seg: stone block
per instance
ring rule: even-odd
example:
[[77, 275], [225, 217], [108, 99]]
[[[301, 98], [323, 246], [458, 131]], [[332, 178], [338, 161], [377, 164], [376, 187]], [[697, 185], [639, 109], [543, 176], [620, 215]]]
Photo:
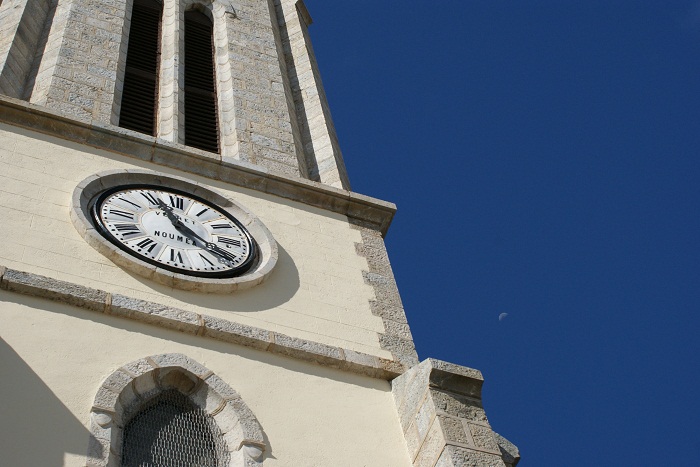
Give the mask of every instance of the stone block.
[[380, 366], [384, 371], [386, 375], [390, 380], [396, 377], [406, 371], [407, 367], [400, 362], [383, 358], [379, 358]]
[[137, 377], [147, 373], [153, 371], [155, 367], [147, 360], [145, 358], [130, 362], [122, 367], [121, 369], [134, 377]]
[[435, 415], [434, 407], [429, 399], [425, 399], [419, 410], [416, 414], [412, 423], [416, 427], [418, 434], [420, 440], [424, 439], [433, 422]]
[[239, 422], [238, 418], [233, 408], [227, 405], [225, 405], [222, 410], [218, 413], [214, 415], [214, 420], [219, 428], [223, 434], [229, 433], [233, 431], [238, 428]]
[[393, 306], [384, 302], [376, 300], [371, 300], [370, 303], [371, 312], [376, 316], [390, 320], [394, 321], [394, 322], [406, 324], [407, 322], [404, 309], [400, 307]]
[[195, 404], [209, 414], [213, 415], [221, 411], [226, 401], [218, 394], [212, 390], [205, 384], [200, 386], [190, 397]]
[[413, 467], [433, 467], [445, 447], [445, 439], [439, 424], [433, 424], [430, 428], [413, 463]]
[[216, 375], [212, 374], [205, 379], [206, 384], [209, 386], [210, 390], [214, 391], [220, 396], [224, 399], [229, 400], [236, 399], [240, 398], [239, 394], [234, 390], [220, 378]]
[[103, 125], [93, 124], [90, 129], [86, 134], [86, 144], [122, 154], [127, 154], [131, 157], [147, 161], [149, 161], [153, 158], [154, 146], [156, 139], [153, 137], [139, 133], [126, 129]]
[[240, 397], [229, 400], [227, 403], [235, 412], [236, 416], [241, 427], [245, 443], [254, 443], [261, 446], [265, 446], [264, 437], [261, 427], [258, 421], [251, 410], [247, 406]]
[[7, 269], [2, 278], [2, 287], [7, 290], [45, 298], [96, 311], [103, 312], [106, 305], [107, 293], [103, 291], [30, 273]]
[[379, 334], [379, 340], [381, 348], [390, 351], [395, 358], [408, 367], [415, 366], [418, 362], [418, 358], [413, 341], [386, 334]]
[[158, 368], [153, 374], [156, 381], [156, 385], [162, 389], [175, 389], [183, 394], [188, 395], [195, 391], [201, 381], [200, 379], [191, 373], [178, 367]]
[[414, 423], [413, 423], [404, 431], [404, 435], [409, 454], [411, 460], [414, 460], [420, 450], [422, 443], [423, 439], [419, 437], [418, 431]]
[[487, 422], [485, 412], [479, 400], [437, 390], [431, 389], [430, 395], [437, 411], [445, 413], [449, 415], [471, 421]]
[[199, 331], [201, 318], [199, 314], [182, 310], [151, 302], [136, 299], [117, 294], [113, 294], [109, 312], [114, 315], [127, 317], [150, 324], [155, 324], [163, 327], [193, 334], [195, 334]]
[[407, 323], [402, 323], [391, 320], [385, 319], [383, 322], [385, 330], [385, 334], [391, 335], [409, 341], [413, 340], [411, 332], [409, 327]]
[[227, 342], [230, 342], [262, 350], [266, 350], [270, 347], [272, 340], [270, 331], [225, 320], [205, 315], [203, 316], [204, 328], [204, 335], [210, 337]]
[[136, 393], [142, 397], [142, 398], [147, 399], [149, 394], [150, 394], [159, 388], [155, 379], [155, 372], [151, 372], [141, 376], [133, 380], [133, 387]]
[[481, 388], [483, 384], [483, 376], [480, 371], [470, 368], [433, 359], [428, 359], [433, 369], [430, 378], [430, 382], [432, 386], [445, 390], [477, 398], [481, 398]]
[[442, 415], [438, 415], [436, 419], [436, 423], [439, 423], [442, 429], [444, 435], [447, 442], [451, 442], [469, 445], [473, 445], [470, 434], [467, 433], [463, 421], [457, 418], [449, 417]]
[[495, 437], [501, 453], [502, 458], [508, 467], [513, 467], [517, 464], [520, 459], [520, 455], [519, 450], [515, 445], [505, 438], [499, 434], [494, 432]]
[[487, 453], [472, 450], [463, 447], [447, 445], [434, 467], [505, 467], [503, 461], [499, 456]]
[[292, 337], [283, 334], [273, 333], [273, 342], [270, 348], [272, 352], [315, 363], [322, 364], [333, 367], [340, 367], [342, 359], [341, 351], [339, 348], [303, 339]]
[[114, 413], [113, 412], [119, 395], [113, 391], [102, 386], [98, 391], [96, 395], [93, 404], [93, 408], [100, 409]]
[[382, 370], [379, 357], [347, 349], [342, 349], [343, 353], [344, 361], [342, 369], [356, 368], [356, 372], [360, 372], [367, 375], [376, 377], [378, 373]]
[[484, 450], [490, 451], [497, 454], [500, 454], [500, 450], [494, 434], [490, 427], [478, 424], [471, 423], [467, 423], [475, 446]]
[[428, 387], [427, 383], [430, 369], [429, 365], [424, 364], [413, 366], [409, 371], [392, 381], [392, 390], [397, 406], [402, 428], [405, 430], [412, 421], [428, 395]]
[[[232, 453], [231, 460], [235, 458], [234, 454], [239, 454], [241, 459], [243, 458], [243, 453], [239, 451], [244, 441], [244, 436], [242, 431], [242, 427], [237, 423], [234, 428], [223, 434], [223, 438], [230, 453]], [[242, 461], [241, 464], [230, 464], [233, 465], [243, 465]]]
[[211, 372], [207, 368], [183, 354], [175, 353], [164, 354], [154, 355], [148, 358], [160, 368], [180, 368], [186, 370], [200, 379]]
[[132, 380], [132, 376], [121, 371], [118, 370], [113, 373], [103, 382], [102, 386], [116, 393], [116, 394], [120, 394], [124, 389], [124, 388], [130, 384]]

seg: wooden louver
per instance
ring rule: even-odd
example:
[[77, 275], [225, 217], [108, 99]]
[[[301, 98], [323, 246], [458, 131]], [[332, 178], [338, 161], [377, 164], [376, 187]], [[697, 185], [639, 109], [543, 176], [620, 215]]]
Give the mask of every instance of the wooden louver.
[[185, 121], [185, 144], [211, 152], [219, 152], [217, 120], [217, 116], [213, 46], [213, 29], [211, 21], [199, 11], [192, 10], [185, 13], [185, 107], [184, 111]]
[[155, 119], [157, 106], [160, 24], [162, 8], [160, 4], [154, 0], [135, 0], [133, 6], [127, 54], [125, 74], [120, 113], [119, 126], [153, 136], [155, 132]]

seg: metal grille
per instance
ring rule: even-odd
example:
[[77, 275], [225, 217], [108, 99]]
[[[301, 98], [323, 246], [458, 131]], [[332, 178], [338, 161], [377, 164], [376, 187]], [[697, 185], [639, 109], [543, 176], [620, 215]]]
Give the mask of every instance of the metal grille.
[[185, 134], [185, 144], [211, 152], [219, 152], [217, 121], [215, 80], [213, 54], [213, 28], [210, 20], [199, 11], [192, 10], [185, 13]]
[[185, 396], [175, 389], [163, 392], [150, 401], [143, 409], [128, 422], [124, 429], [122, 456], [122, 467], [221, 467], [230, 465], [230, 457], [219, 429], [212, 417], [196, 406]]
[[154, 0], [135, 0], [132, 13], [121, 106], [119, 126], [153, 136], [155, 132], [155, 125], [159, 45], [161, 9], [160, 4]]

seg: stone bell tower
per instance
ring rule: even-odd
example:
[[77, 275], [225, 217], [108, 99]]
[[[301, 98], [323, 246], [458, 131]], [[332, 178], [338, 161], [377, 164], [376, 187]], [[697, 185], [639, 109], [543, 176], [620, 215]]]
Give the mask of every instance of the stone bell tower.
[[0, 374], [0, 463], [6, 465], [125, 466], [139, 465], [284, 466], [514, 466], [520, 458], [516, 447], [491, 429], [481, 401], [482, 376], [480, 371], [432, 359], [418, 359], [383, 240], [396, 209], [394, 204], [352, 192], [308, 33], [312, 20], [302, 0], [0, 0], [0, 236]]

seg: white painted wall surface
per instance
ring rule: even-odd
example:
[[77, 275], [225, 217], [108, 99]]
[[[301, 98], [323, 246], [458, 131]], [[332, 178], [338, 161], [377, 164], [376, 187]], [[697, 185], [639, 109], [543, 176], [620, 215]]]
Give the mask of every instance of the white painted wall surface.
[[[370, 312], [369, 301], [375, 298], [373, 288], [363, 282], [362, 271], [368, 269], [366, 260], [355, 253], [355, 243], [361, 242], [360, 232], [350, 228], [346, 217], [273, 196], [211, 180], [0, 123], [0, 237], [0, 264], [13, 268], [166, 305], [211, 315], [297, 337], [392, 359], [390, 352], [380, 348], [377, 333], [385, 331], [382, 320]], [[99, 171], [135, 167], [186, 177], [207, 185], [231, 198], [257, 215], [270, 230], [280, 246], [279, 261], [269, 280], [260, 286], [230, 295], [206, 295], [169, 288], [126, 272], [112, 263], [86, 243], [71, 224], [69, 217], [70, 198], [76, 184]]]
[[97, 389], [106, 377], [122, 365], [149, 355], [174, 352], [182, 353], [208, 367], [239, 393], [260, 422], [269, 443], [264, 465], [272, 467], [398, 467], [410, 465], [398, 418], [388, 383], [200, 337], [182, 334], [127, 320], [94, 313], [62, 304], [0, 290], [0, 422], [0, 464], [10, 466], [82, 466], [88, 443], [88, 414]]

